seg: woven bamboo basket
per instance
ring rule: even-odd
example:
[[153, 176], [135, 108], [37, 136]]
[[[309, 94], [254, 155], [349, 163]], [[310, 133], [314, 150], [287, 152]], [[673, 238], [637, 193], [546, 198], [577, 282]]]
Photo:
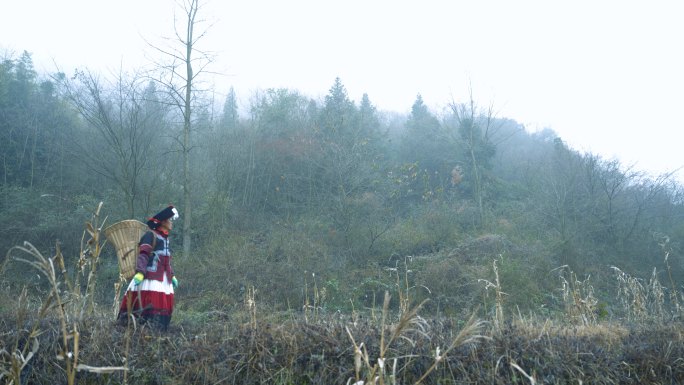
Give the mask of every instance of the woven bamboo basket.
[[138, 253], [138, 245], [142, 236], [147, 230], [147, 226], [142, 222], [135, 220], [123, 220], [108, 227], [103, 231], [108, 241], [114, 245], [118, 259], [121, 275], [127, 279], [131, 279], [135, 273], [136, 264]]

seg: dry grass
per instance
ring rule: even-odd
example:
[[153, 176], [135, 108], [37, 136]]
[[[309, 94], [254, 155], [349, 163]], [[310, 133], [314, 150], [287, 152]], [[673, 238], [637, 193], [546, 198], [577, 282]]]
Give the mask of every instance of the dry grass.
[[556, 270], [560, 272], [559, 277], [561, 281], [561, 292], [566, 314], [571, 322], [587, 325], [596, 324], [598, 315], [596, 310], [598, 302], [594, 294], [594, 289], [590, 281], [590, 276], [581, 281], [577, 278], [576, 274], [566, 266], [562, 266]]
[[616, 274], [617, 284], [617, 297], [629, 322], [662, 322], [671, 319], [678, 312], [679, 306], [675, 307], [673, 312], [669, 311], [665, 301], [666, 297], [665, 293], [666, 289], [661, 285], [657, 277], [657, 271], [654, 269], [649, 280], [647, 281], [630, 275], [616, 267], [612, 267]]
[[[299, 312], [285, 317], [261, 316], [256, 326], [236, 322], [240, 316], [228, 319], [218, 317], [203, 324], [174, 324], [166, 334], [139, 327], [133, 334], [128, 363], [128, 382], [139, 384], [262, 384], [323, 384], [346, 383], [422, 384], [453, 383], [484, 384], [527, 384], [531, 382], [550, 384], [585, 383], [599, 384], [632, 383], [649, 384], [680, 383], [684, 382], [684, 341], [681, 324], [644, 327], [610, 324], [569, 326], [556, 322], [537, 323], [531, 320], [506, 323], [495, 333], [484, 324], [454, 319], [395, 318], [389, 314], [384, 325], [365, 317], [355, 323], [347, 316], [320, 316], [316, 323], [307, 322]], [[91, 316], [85, 319], [79, 326], [82, 361], [101, 368], [116, 367], [122, 365], [126, 328], [115, 325], [110, 317]], [[49, 317], [41, 323], [40, 348], [22, 372], [27, 384], [65, 383], [65, 373], [52, 352], [60, 350], [61, 342], [59, 320]], [[79, 383], [96, 384], [124, 384], [124, 374], [119, 372], [101, 373], [79, 372]], [[18, 330], [14, 319], [0, 318], [3, 330]], [[7, 333], [0, 335], [0, 344], [7, 347], [13, 338]]]

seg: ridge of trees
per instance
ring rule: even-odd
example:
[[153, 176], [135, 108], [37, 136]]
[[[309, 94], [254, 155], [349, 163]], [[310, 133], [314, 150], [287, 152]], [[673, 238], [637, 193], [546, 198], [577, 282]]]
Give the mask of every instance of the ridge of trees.
[[[427, 248], [436, 249], [462, 237], [500, 232], [522, 241], [537, 241], [549, 244], [549, 257], [559, 263], [577, 266], [618, 263], [645, 267], [662, 263], [662, 239], [670, 239], [668, 253], [677, 254], [684, 229], [681, 185], [668, 174], [652, 177], [612, 159], [573, 150], [550, 129], [530, 133], [520, 124], [479, 107], [475, 101], [453, 102], [443, 111], [430, 111], [419, 93], [407, 117], [378, 111], [366, 93], [359, 102], [351, 100], [340, 78], [336, 78], [323, 100], [317, 100], [290, 89], [269, 89], [255, 93], [249, 103], [248, 116], [239, 116], [235, 91], [231, 88], [218, 117], [205, 108], [193, 112], [191, 143], [178, 144], [188, 123], [177, 124], [156, 83], [136, 74], [121, 73], [112, 80], [84, 70], [69, 77], [59, 72], [48, 77], [36, 73], [29, 53], [5, 57], [0, 64], [0, 154], [2, 161], [0, 232], [6, 235], [0, 245], [3, 251], [25, 239], [45, 248], [68, 232], [67, 227], [77, 222], [88, 202], [105, 201], [111, 213], [110, 221], [148, 215], [170, 202], [182, 202], [187, 180], [179, 170], [190, 167], [194, 192], [192, 197], [196, 223], [181, 231], [202, 246], [231, 231], [253, 231], [265, 223], [290, 224], [305, 220], [315, 222], [335, 255], [353, 262], [374, 256], [418, 252], [422, 248], [404, 249], [379, 243], [396, 223], [410, 221], [422, 210], [450, 210], [445, 238]], [[185, 152], [190, 146], [201, 151]]]

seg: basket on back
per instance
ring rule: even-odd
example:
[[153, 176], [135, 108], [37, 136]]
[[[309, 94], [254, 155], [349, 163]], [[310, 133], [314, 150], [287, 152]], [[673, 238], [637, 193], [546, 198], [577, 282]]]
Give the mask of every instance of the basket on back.
[[135, 269], [138, 253], [138, 245], [142, 236], [149, 228], [143, 223], [136, 220], [124, 220], [107, 227], [104, 231], [105, 235], [108, 241], [114, 245], [119, 263], [120, 271], [123, 277], [127, 279], [131, 279], [135, 273]]

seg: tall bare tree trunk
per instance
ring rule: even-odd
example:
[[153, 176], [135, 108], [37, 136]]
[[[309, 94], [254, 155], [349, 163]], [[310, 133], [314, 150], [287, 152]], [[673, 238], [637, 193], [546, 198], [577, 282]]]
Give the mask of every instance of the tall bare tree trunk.
[[181, 208], [183, 221], [183, 255], [191, 254], [193, 203], [193, 188], [194, 184], [193, 171], [190, 158], [193, 146], [191, 136], [194, 130], [192, 115], [192, 110], [196, 107], [201, 94], [206, 91], [202, 89], [199, 78], [205, 71], [208, 65], [213, 62], [213, 56], [199, 49], [197, 44], [205, 35], [207, 31], [199, 26], [204, 20], [197, 19], [201, 4], [201, 0], [178, 0], [175, 2], [183, 8], [183, 16], [184, 28], [177, 25], [174, 17], [175, 42], [170, 47], [163, 47], [151, 46], [171, 61], [167, 64], [162, 63], [158, 66], [162, 71], [162, 79], [156, 80], [166, 87], [172, 100], [173, 105], [178, 108], [183, 118], [183, 128], [181, 148], [183, 175], [183, 203]]
[[193, 71], [191, 59], [193, 40], [192, 33], [193, 35], [194, 17], [197, 10], [196, 3], [192, 2], [194, 8], [189, 13], [186, 44], [186, 55], [185, 59], [187, 75], [186, 79], [184, 121], [183, 146], [184, 199], [183, 242], [183, 255], [186, 256], [190, 255], [191, 249], [191, 237], [192, 211], [191, 188], [192, 186], [189, 163], [191, 143], [190, 145], [191, 115], [192, 109], [191, 105], [192, 87]]

